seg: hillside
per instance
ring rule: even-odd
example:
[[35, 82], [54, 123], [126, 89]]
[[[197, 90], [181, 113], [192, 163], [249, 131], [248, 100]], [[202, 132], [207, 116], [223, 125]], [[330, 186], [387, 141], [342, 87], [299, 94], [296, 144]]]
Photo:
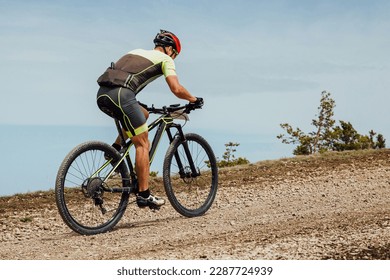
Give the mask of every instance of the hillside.
[[[138, 208], [133, 204], [129, 205], [126, 214], [112, 232], [95, 236], [80, 236], [65, 226], [57, 212], [53, 192], [39, 192], [0, 198], [0, 259], [280, 259], [390, 259], [390, 150], [335, 153], [306, 157], [297, 157], [272, 161], [264, 161], [248, 165], [220, 170], [220, 186], [215, 204], [207, 214], [201, 217], [189, 219], [178, 215], [169, 204], [157, 212]], [[164, 197], [162, 190], [157, 193]]]

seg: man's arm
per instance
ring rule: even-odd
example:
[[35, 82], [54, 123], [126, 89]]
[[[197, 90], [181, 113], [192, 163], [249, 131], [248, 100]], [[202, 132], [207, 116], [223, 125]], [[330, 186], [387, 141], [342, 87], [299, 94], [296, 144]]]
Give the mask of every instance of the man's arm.
[[190, 92], [179, 83], [178, 78], [176, 75], [171, 75], [167, 77], [166, 76], [166, 81], [172, 93], [176, 95], [178, 98], [187, 100], [190, 102], [196, 102], [197, 100], [197, 98], [190, 94]]

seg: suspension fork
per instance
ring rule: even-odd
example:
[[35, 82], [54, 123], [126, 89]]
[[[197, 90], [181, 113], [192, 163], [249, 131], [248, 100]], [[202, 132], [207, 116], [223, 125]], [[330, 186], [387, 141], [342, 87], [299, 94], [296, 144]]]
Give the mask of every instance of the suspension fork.
[[184, 167], [179, 155], [178, 151], [175, 151], [174, 156], [178, 166], [181, 178], [190, 177], [195, 177], [200, 176], [200, 172], [196, 167], [193, 160], [192, 155], [189, 148], [188, 143], [183, 132], [181, 125], [177, 124], [173, 124], [169, 127], [174, 127], [178, 130], [175, 136], [173, 136], [169, 128], [167, 129], [167, 133], [170, 143], [172, 143], [175, 138], [178, 137], [181, 139], [181, 143], [183, 146], [186, 156], [187, 157], [189, 166], [191, 170], [191, 174], [187, 174], [185, 171], [185, 167]]

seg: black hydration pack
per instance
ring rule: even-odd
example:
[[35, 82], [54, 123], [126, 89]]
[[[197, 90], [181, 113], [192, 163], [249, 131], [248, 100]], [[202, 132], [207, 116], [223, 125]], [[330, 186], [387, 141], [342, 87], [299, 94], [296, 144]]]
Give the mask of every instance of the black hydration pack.
[[113, 87], [119, 87], [117, 86], [129, 88], [129, 86], [128, 82], [130, 81], [132, 74], [122, 70], [116, 69], [115, 68], [115, 63], [112, 62], [110, 67], [98, 78], [97, 82], [100, 86]]

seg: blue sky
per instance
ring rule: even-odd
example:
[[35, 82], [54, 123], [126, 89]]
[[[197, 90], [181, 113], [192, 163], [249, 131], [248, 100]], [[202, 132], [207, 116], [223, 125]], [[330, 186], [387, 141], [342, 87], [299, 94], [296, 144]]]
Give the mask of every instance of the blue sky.
[[[192, 128], [224, 136], [225, 142], [245, 139], [253, 144], [265, 137], [277, 142], [276, 135], [282, 132], [278, 124], [287, 122], [308, 132], [311, 128], [310, 123], [317, 111], [321, 92], [327, 89], [336, 101], [335, 119], [350, 121], [360, 133], [365, 134], [372, 128], [390, 140], [390, 115], [388, 111], [390, 83], [389, 53], [390, 45], [390, 1], [348, 1], [344, 0], [310, 1], [198, 1], [79, 1], [10, 1], [0, 0], [0, 62], [1, 97], [0, 124], [55, 125], [112, 125], [112, 121], [99, 111], [95, 103], [97, 88], [96, 79], [112, 61], [134, 48], [153, 48], [152, 39], [160, 28], [174, 31], [182, 41], [182, 53], [175, 62], [180, 81], [192, 94], [205, 98], [204, 110], [194, 113], [191, 122]], [[148, 104], [165, 105], [177, 102], [162, 78], [144, 89], [139, 96], [140, 100]]]

